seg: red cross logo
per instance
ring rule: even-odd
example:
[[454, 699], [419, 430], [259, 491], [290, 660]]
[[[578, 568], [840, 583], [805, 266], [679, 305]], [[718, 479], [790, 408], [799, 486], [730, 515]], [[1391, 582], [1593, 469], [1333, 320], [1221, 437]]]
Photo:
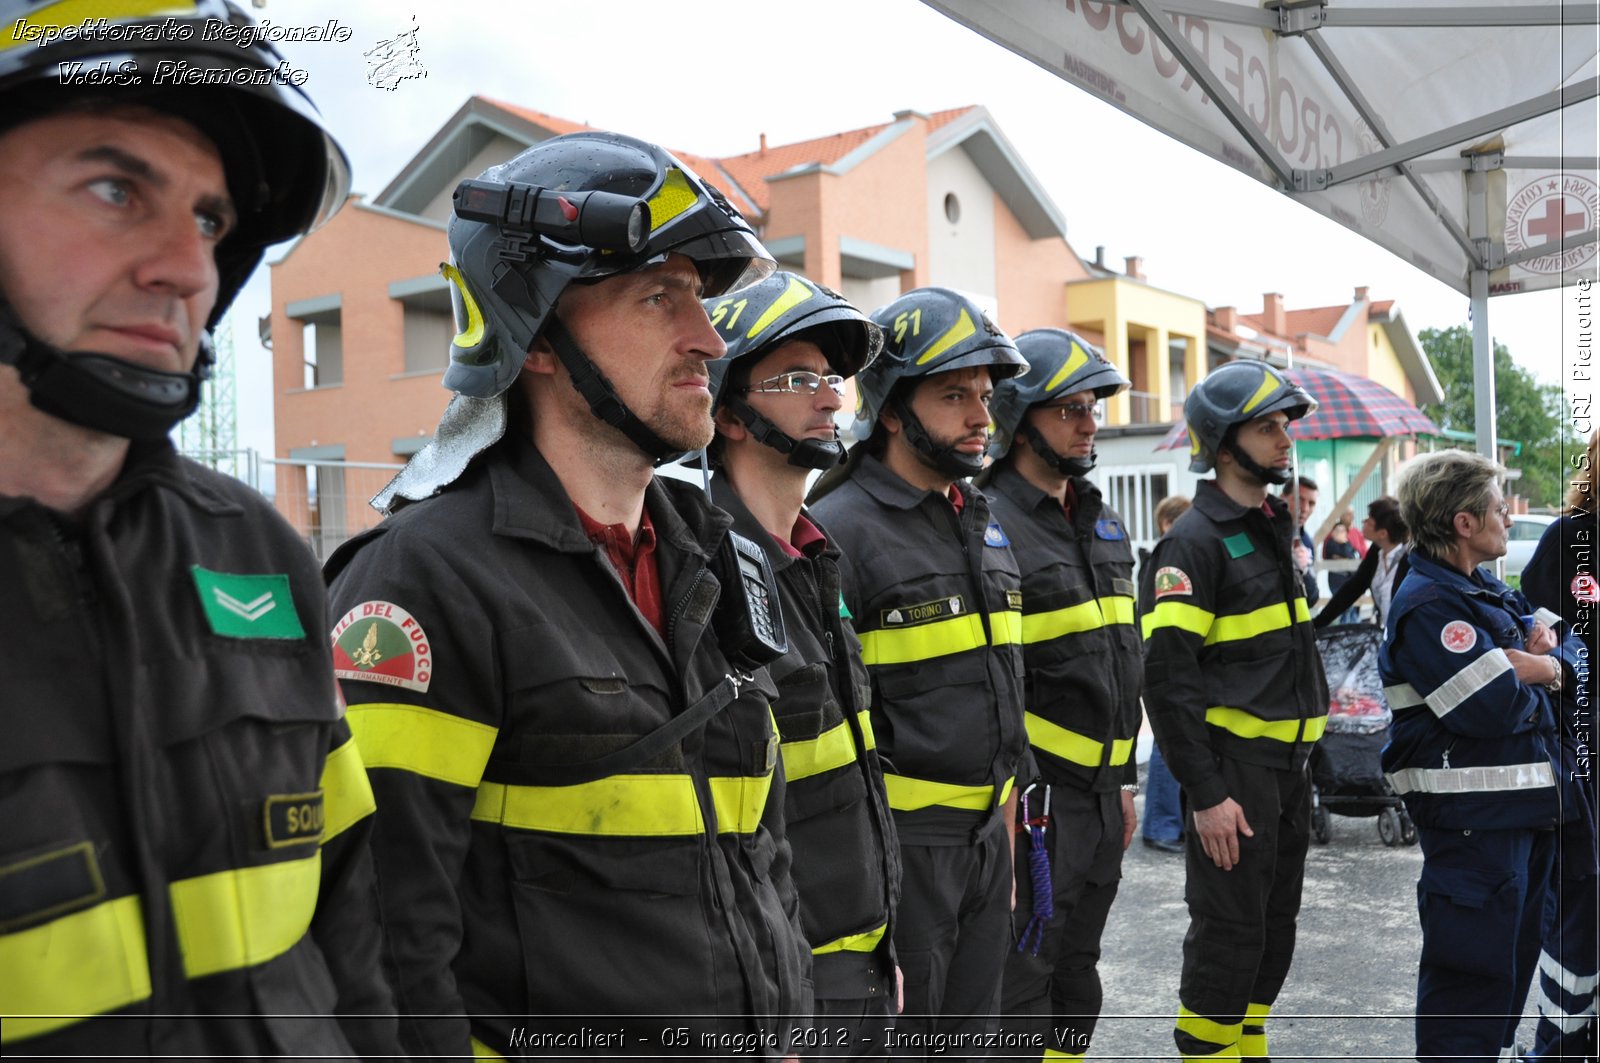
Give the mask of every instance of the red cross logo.
[[1553, 196], [1547, 200], [1543, 214], [1537, 218], [1530, 218], [1524, 225], [1529, 238], [1538, 238], [1534, 246], [1557, 242], [1564, 236], [1581, 230], [1585, 219], [1583, 211], [1568, 212], [1565, 206], [1566, 196]]
[[1441, 642], [1445, 648], [1455, 653], [1465, 653], [1475, 645], [1477, 637], [1474, 629], [1471, 624], [1459, 620], [1448, 623], [1441, 632]]
[[1593, 574], [1580, 573], [1572, 580], [1570, 588], [1572, 596], [1575, 600], [1591, 604], [1600, 603], [1600, 583]]

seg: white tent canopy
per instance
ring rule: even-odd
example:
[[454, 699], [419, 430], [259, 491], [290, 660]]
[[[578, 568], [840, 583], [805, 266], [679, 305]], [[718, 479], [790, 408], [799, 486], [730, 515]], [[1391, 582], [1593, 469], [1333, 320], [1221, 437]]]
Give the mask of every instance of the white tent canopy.
[[1600, 214], [1600, 65], [1596, 65], [1600, 2], [1432, 0], [1271, 2], [1261, 5], [1220, 0], [923, 0], [931, 7], [1169, 135], [1269, 185], [1363, 235], [1472, 299], [1479, 451], [1493, 454], [1495, 399], [1487, 317], [1488, 296], [1563, 286], [1596, 277]]

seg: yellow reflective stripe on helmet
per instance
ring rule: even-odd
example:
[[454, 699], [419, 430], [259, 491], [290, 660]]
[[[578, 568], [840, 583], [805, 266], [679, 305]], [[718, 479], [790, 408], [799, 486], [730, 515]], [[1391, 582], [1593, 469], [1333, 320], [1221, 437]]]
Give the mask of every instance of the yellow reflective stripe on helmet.
[[844, 936], [814, 948], [813, 954], [818, 955], [843, 951], [863, 953], [875, 951], [885, 934], [887, 925], [886, 923], [870, 931], [858, 934]]
[[699, 197], [681, 170], [675, 167], [669, 169], [662, 185], [648, 201], [650, 212], [652, 232], [661, 228], [694, 206]]
[[[980, 648], [985, 645], [981, 613], [967, 614], [907, 628], [885, 628], [861, 633], [863, 660], [868, 666], [909, 663]], [[1020, 611], [990, 613], [990, 625], [995, 645], [1021, 642], [1024, 622]]]
[[10, 1046], [15, 1041], [44, 1034], [80, 1021], [79, 1017], [112, 1011], [148, 998], [151, 994], [141, 903], [136, 896], [125, 896], [17, 933], [0, 935], [0, 1011], [0, 1043]]
[[789, 310], [814, 297], [815, 292], [797, 277], [791, 276], [788, 286], [781, 296], [770, 305], [751, 326], [746, 335], [751, 340], [771, 325]]
[[752, 834], [757, 830], [771, 789], [772, 774], [761, 776], [713, 776], [709, 780], [713, 804], [718, 824], [718, 833]]
[[918, 358], [916, 364], [921, 365], [933, 360], [953, 346], [976, 333], [976, 327], [967, 310], [963, 308], [956, 323], [933, 343], [924, 354]]
[[1142, 617], [1141, 622], [1143, 639], [1149, 639], [1153, 632], [1161, 628], [1172, 627], [1206, 638], [1216, 618], [1214, 614], [1189, 603], [1173, 601], [1162, 601]]
[[455, 336], [452, 342], [454, 346], [468, 349], [478, 346], [483, 340], [485, 329], [484, 317], [463, 276], [453, 264], [445, 263], [440, 266], [440, 273], [454, 285], [459, 295], [468, 319], [466, 328]]
[[1125, 596], [1109, 596], [1054, 610], [1031, 614], [1024, 613], [1022, 617], [1022, 643], [1026, 645], [1047, 641], [1067, 635], [1098, 629], [1111, 624], [1133, 624], [1135, 608], [1133, 598]]
[[1241, 409], [1241, 414], [1248, 414], [1253, 409], [1267, 399], [1280, 385], [1279, 381], [1270, 373], [1264, 373], [1263, 379], [1257, 390]]
[[498, 734], [497, 728], [460, 717], [415, 705], [396, 703], [364, 703], [350, 706], [346, 717], [359, 747], [362, 760], [367, 769], [394, 768], [466, 787], [478, 786]]
[[1061, 368], [1052, 376], [1043, 389], [1043, 394], [1047, 396], [1089, 361], [1089, 355], [1081, 346], [1074, 342], [1071, 346], [1071, 354]]
[[[1030, 744], [1065, 760], [1087, 767], [1100, 767], [1105, 750], [1104, 743], [1068, 729], [1028, 711], [1024, 716]], [[1127, 763], [1133, 748], [1133, 739], [1115, 739], [1112, 744], [1110, 763], [1114, 767]]]
[[782, 743], [781, 748], [787, 781], [792, 782], [851, 764], [857, 759], [854, 737], [848, 722], [845, 721], [813, 738]]
[[1199, 1015], [1180, 1005], [1175, 1025], [1177, 1030], [1205, 1042], [1222, 1046], [1235, 1046], [1243, 1023], [1223, 1024]]
[[325, 819], [324, 844], [375, 810], [375, 801], [367, 774], [353, 736], [337, 748], [326, 759], [319, 785], [324, 795]]
[[505, 1057], [496, 1052], [478, 1039], [474, 1037], [469, 1039], [473, 1059], [503, 1060]]
[[[1211, 707], [1206, 710], [1205, 719], [1207, 723], [1245, 739], [1268, 738], [1287, 743], [1299, 741], [1312, 742], [1318, 740], [1325, 730], [1327, 719], [1326, 715], [1304, 719], [1267, 720], [1241, 709], [1229, 707]], [[1304, 735], [1300, 735], [1302, 721], [1304, 725]]]
[[1297, 596], [1292, 607], [1281, 602], [1259, 608], [1245, 614], [1218, 614], [1204, 641], [1208, 646], [1219, 642], [1240, 640], [1291, 627], [1294, 622], [1309, 622], [1309, 611], [1303, 597]]
[[187, 975], [194, 978], [262, 963], [290, 950], [306, 933], [316, 906], [320, 876], [320, 852], [302, 859], [224, 871], [174, 882], [169, 887], [177, 934]]
[[1007, 801], [1015, 780], [1008, 779], [1002, 787], [999, 801], [994, 800], [994, 788], [990, 786], [965, 786], [918, 779], [885, 772], [883, 776], [890, 807], [900, 811], [914, 811], [936, 805], [984, 812]]
[[[19, 45], [42, 45], [42, 35], [47, 32], [59, 33], [63, 28], [80, 26], [92, 19], [105, 19], [112, 23], [147, 19], [157, 15], [180, 16], [194, 13], [198, 5], [192, 0], [56, 0], [33, 8], [29, 14], [6, 24], [0, 34], [0, 53]], [[126, 49], [108, 48], [108, 50], [126, 51]]]

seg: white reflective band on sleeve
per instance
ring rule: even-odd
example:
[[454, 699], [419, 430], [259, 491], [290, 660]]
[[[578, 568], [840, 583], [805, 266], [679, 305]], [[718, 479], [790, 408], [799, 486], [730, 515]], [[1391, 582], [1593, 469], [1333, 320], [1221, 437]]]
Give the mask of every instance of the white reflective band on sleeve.
[[1383, 687], [1383, 692], [1385, 700], [1391, 710], [1396, 710], [1425, 705], [1426, 701], [1410, 683], [1401, 683], [1396, 685]]
[[1551, 787], [1556, 784], [1551, 764], [1544, 762], [1530, 764], [1438, 769], [1411, 768], [1388, 774], [1387, 778], [1397, 794], [1416, 793], [1467, 793], [1505, 791]]
[[1541, 973], [1556, 983], [1564, 992], [1577, 996], [1593, 994], [1600, 983], [1600, 976], [1592, 975], [1578, 975], [1566, 969], [1547, 952], [1541, 952], [1539, 967]]
[[1427, 702], [1437, 716], [1443, 717], [1504, 673], [1513, 672], [1513, 667], [1502, 649], [1496, 648], [1473, 661], [1425, 697]]

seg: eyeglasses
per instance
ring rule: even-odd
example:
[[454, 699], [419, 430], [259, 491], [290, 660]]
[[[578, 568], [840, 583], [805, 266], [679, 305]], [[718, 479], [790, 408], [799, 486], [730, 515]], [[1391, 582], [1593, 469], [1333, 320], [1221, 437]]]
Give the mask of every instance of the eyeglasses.
[[839, 396], [843, 398], [845, 377], [835, 374], [822, 375], [807, 371], [794, 371], [780, 374], [755, 382], [743, 389], [741, 393], [786, 393], [816, 395], [825, 384]]
[[1504, 502], [1490, 510], [1486, 511], [1485, 515], [1492, 514], [1503, 520], [1509, 516], [1511, 511], [1508, 503]]
[[1104, 420], [1105, 413], [1104, 402], [1097, 402], [1091, 403], [1069, 403], [1046, 405], [1037, 408], [1055, 412], [1063, 422], [1081, 418], [1090, 418], [1097, 424]]

